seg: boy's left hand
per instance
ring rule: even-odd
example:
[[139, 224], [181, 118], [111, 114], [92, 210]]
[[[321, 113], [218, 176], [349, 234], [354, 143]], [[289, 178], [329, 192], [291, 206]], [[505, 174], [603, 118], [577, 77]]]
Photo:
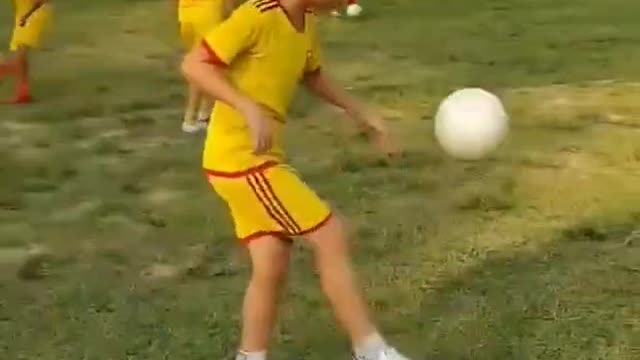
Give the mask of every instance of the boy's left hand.
[[387, 127], [384, 119], [378, 115], [373, 113], [366, 113], [363, 118], [364, 123], [367, 128], [367, 132], [374, 146], [385, 155], [391, 158], [397, 157], [400, 153], [400, 151], [397, 145], [393, 140], [391, 135]]

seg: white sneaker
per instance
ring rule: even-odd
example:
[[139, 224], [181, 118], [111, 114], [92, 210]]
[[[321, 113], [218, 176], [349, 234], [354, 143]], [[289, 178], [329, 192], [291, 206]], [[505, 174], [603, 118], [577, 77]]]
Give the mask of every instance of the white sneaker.
[[190, 123], [184, 122], [182, 124], [182, 130], [183, 132], [191, 134], [206, 130], [208, 124], [202, 121], [198, 121], [194, 123]]
[[346, 12], [349, 17], [356, 17], [362, 14], [363, 9], [360, 5], [356, 3], [357, 4], [351, 4], [347, 6]]
[[331, 15], [335, 17], [340, 17], [341, 15], [341, 13], [337, 10], [333, 10], [332, 12], [331, 10]]
[[358, 356], [354, 355], [352, 360], [410, 360], [401, 354], [395, 349], [391, 347], [388, 347], [383, 350], [379, 352], [372, 357], [364, 356]]

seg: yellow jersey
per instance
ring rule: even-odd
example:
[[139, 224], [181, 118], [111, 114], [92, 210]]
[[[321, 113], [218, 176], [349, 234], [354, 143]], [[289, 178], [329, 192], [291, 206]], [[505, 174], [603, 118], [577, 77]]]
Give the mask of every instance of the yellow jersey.
[[286, 12], [280, 5], [278, 0], [251, 0], [241, 5], [228, 19], [204, 36], [203, 44], [208, 51], [212, 62], [225, 65], [231, 82], [241, 92], [267, 108], [274, 114], [274, 132], [273, 147], [267, 154], [259, 156], [253, 154], [253, 145], [250, 131], [243, 117], [228, 104], [221, 102], [215, 104], [205, 143], [203, 158], [203, 167], [207, 170], [222, 173], [235, 173], [242, 172], [269, 162], [282, 162], [284, 155], [282, 148], [281, 137], [287, 111], [299, 83], [307, 73], [319, 70], [321, 65], [321, 56], [316, 34], [315, 16], [311, 12], [306, 13], [304, 29], [300, 31], [293, 26]]
[[183, 23], [186, 22], [190, 23], [209, 22], [209, 19], [222, 19], [224, 12], [224, 0], [178, 0], [178, 14], [179, 22]]

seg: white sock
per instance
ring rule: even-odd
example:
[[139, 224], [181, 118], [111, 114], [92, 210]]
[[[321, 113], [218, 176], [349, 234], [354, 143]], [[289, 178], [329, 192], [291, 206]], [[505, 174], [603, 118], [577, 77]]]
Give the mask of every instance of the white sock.
[[212, 110], [212, 106], [210, 102], [205, 100], [202, 100], [198, 110], [198, 120], [208, 119], [211, 115]]
[[355, 345], [354, 348], [355, 355], [358, 357], [369, 358], [376, 358], [376, 355], [387, 348], [388, 346], [385, 341], [380, 334], [376, 332], [370, 335], [361, 342]]
[[239, 351], [236, 356], [236, 360], [266, 360], [266, 351], [259, 351], [253, 352]]
[[205, 120], [209, 118], [210, 116], [211, 111], [203, 109], [202, 108], [199, 112], [198, 116], [198, 120]]

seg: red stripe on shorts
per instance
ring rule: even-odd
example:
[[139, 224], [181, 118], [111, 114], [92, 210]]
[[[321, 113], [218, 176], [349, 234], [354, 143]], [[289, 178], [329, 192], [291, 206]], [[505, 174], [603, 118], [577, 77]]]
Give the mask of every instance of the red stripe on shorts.
[[247, 245], [251, 242], [266, 236], [272, 236], [291, 244], [292, 240], [288, 236], [288, 235], [282, 232], [274, 231], [260, 231], [255, 233], [254, 233], [243, 238], [239, 239], [242, 244]]
[[291, 215], [278, 197], [275, 193], [271, 184], [267, 178], [262, 172], [261, 172], [256, 174], [257, 178], [261, 180], [260, 185], [264, 185], [266, 187], [265, 191], [269, 194], [275, 203], [277, 207], [287, 220], [293, 227], [296, 231], [296, 234], [301, 232], [302, 230], [299, 225]]
[[252, 189], [254, 193], [265, 209], [270, 217], [285, 231], [290, 234], [294, 234], [297, 232], [295, 228], [291, 227], [291, 225], [287, 223], [286, 216], [283, 216], [274, 205], [267, 196], [263, 193], [264, 189], [260, 185], [254, 174], [251, 174], [246, 178], [249, 185]]

